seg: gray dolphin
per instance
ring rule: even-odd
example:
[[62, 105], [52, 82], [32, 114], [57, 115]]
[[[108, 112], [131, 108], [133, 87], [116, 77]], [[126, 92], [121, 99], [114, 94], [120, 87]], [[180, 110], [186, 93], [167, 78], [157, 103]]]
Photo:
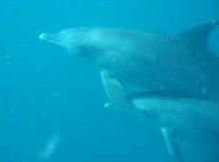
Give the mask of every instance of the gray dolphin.
[[77, 57], [84, 57], [97, 64], [100, 68], [103, 85], [110, 102], [106, 106], [113, 105], [119, 107], [126, 107], [134, 108], [143, 112], [147, 116], [153, 119], [160, 129], [163, 135], [170, 155], [178, 162], [183, 162], [180, 149], [180, 142], [183, 140], [195, 142], [209, 146], [219, 145], [219, 104], [218, 100], [219, 96], [219, 79], [218, 74], [219, 64], [218, 57], [209, 49], [208, 42], [210, 33], [219, 25], [219, 21], [210, 21], [195, 26], [181, 33], [169, 35], [167, 34], [157, 34], [118, 29], [82, 28], [72, 28], [66, 29], [54, 34], [48, 33], [43, 33], [39, 35], [39, 39], [47, 41], [63, 47]]

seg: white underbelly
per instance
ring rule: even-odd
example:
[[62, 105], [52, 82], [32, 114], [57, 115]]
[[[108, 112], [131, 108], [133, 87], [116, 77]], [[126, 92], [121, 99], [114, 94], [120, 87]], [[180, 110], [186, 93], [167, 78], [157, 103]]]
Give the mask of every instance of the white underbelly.
[[134, 99], [132, 101], [135, 108], [142, 111], [157, 122], [161, 127], [165, 126], [171, 128], [176, 131], [179, 138], [187, 138], [196, 140], [200, 140], [204, 142], [219, 140], [219, 102], [208, 100], [180, 98], [150, 97]]

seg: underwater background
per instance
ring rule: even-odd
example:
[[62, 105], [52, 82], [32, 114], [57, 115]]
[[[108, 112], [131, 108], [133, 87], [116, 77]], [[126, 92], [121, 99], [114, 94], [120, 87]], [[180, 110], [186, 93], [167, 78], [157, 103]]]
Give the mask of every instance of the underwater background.
[[[219, 18], [219, 0], [213, 0], [52, 0], [0, 0], [0, 112], [0, 162], [108, 162], [171, 162], [162, 138], [158, 130], [140, 113], [107, 109], [102, 108], [106, 100], [97, 68], [86, 64], [70, 55], [61, 48], [39, 41], [38, 36], [41, 32], [57, 31], [67, 27], [76, 27], [80, 26], [124, 28], [160, 33], [173, 33], [181, 31], [193, 25], [212, 19]], [[218, 46], [213, 41], [211, 46]]]

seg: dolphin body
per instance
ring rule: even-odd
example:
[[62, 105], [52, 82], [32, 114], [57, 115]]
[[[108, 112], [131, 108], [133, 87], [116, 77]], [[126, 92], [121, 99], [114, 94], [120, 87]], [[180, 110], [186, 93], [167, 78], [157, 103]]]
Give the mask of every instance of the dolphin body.
[[160, 129], [166, 143], [169, 154], [178, 162], [184, 162], [180, 148], [182, 141], [186, 141], [190, 143], [195, 143], [213, 148], [219, 144], [219, 79], [218, 75], [219, 63], [218, 58], [209, 48], [208, 43], [211, 32], [219, 25], [219, 21], [211, 21], [194, 26], [181, 33], [169, 35], [165, 34], [158, 34], [130, 31], [131, 30], [109, 29], [87, 28], [72, 28], [66, 29], [54, 34], [48, 33], [43, 33], [39, 35], [39, 39], [47, 41], [63, 47], [76, 56], [86, 58], [90, 61], [96, 63], [99, 67], [103, 86], [109, 101], [105, 106], [112, 106], [137, 109], [153, 120]]

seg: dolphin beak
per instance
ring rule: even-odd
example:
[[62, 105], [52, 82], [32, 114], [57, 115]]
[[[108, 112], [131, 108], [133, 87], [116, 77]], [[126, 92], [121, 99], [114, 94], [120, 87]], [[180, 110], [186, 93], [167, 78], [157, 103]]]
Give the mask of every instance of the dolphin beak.
[[56, 44], [60, 45], [60, 41], [56, 38], [58, 38], [56, 34], [44, 33], [40, 33], [42, 34], [39, 34], [38, 38], [41, 40]]
[[44, 33], [42, 33], [37, 37], [41, 40], [47, 40], [48, 34]]

